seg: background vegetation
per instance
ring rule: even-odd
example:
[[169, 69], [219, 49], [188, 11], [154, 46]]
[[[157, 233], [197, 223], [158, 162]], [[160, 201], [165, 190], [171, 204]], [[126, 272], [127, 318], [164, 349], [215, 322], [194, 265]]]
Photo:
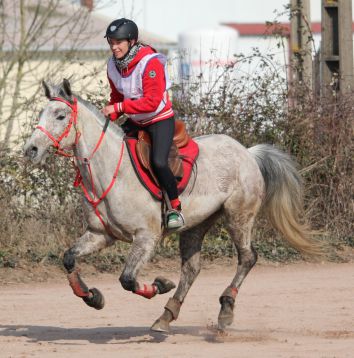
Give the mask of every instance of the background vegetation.
[[[353, 100], [349, 98], [320, 102], [313, 98], [305, 88], [299, 89], [296, 93], [303, 93], [292, 106], [288, 106], [285, 82], [276, 77], [272, 71], [267, 76], [227, 80], [228, 89], [218, 88], [215, 93], [206, 93], [196, 102], [195, 87], [175, 88], [174, 106], [179, 117], [186, 119], [192, 133], [196, 135], [211, 133], [227, 133], [248, 147], [263, 142], [271, 143], [290, 153], [299, 163], [306, 191], [306, 206], [309, 219], [314, 229], [322, 230], [325, 234], [323, 239], [328, 241], [340, 257], [340, 250], [354, 247], [353, 229], [352, 186], [352, 136]], [[80, 205], [81, 195], [72, 185], [74, 175], [70, 162], [57, 156], [50, 156], [45, 168], [35, 168], [25, 161], [20, 152], [9, 152], [3, 149], [1, 153], [0, 198], [0, 266], [16, 267], [22, 262], [60, 264], [63, 252], [83, 231], [85, 226]], [[294, 250], [286, 246], [260, 215], [254, 234], [256, 247], [261, 256], [269, 260], [287, 261], [301, 258]], [[210, 259], [234, 255], [234, 250], [221, 221], [208, 235], [203, 248], [203, 256]], [[129, 245], [118, 243], [115, 247], [85, 259], [101, 270], [116, 270], [123, 261]], [[169, 257], [178, 254], [178, 237], [174, 235], [161, 243], [158, 254]], [[88, 94], [89, 99], [98, 104], [102, 99]]]
[[[333, 249], [332, 259], [341, 259], [341, 253], [354, 249], [352, 184], [353, 148], [353, 117], [354, 101], [352, 97], [343, 98], [332, 97], [319, 99], [313, 96], [311, 90], [300, 84], [289, 86], [282, 70], [273, 62], [271, 57], [265, 58], [256, 51], [250, 58], [238, 57], [236, 62], [221, 72], [218, 81], [205, 90], [202, 75], [197, 82], [187, 79], [173, 88], [174, 109], [179, 117], [185, 120], [192, 134], [227, 133], [247, 147], [260, 143], [271, 143], [290, 153], [299, 164], [305, 187], [305, 202], [309, 220], [313, 228], [322, 231], [322, 239], [327, 241]], [[18, 267], [22, 265], [61, 264], [63, 253], [84, 230], [85, 224], [80, 206], [81, 193], [71, 185], [75, 175], [69, 161], [54, 155], [49, 157], [44, 168], [34, 167], [24, 160], [21, 150], [9, 150], [6, 142], [0, 148], [0, 267]], [[255, 244], [259, 254], [266, 259], [284, 261], [299, 259], [299, 254], [285, 245], [283, 241], [260, 215], [254, 232]], [[208, 234], [203, 247], [203, 257], [209, 259], [234, 256], [234, 249], [221, 222]], [[103, 271], [113, 271], [119, 268], [129, 248], [128, 244], [118, 243], [117, 245], [84, 259]], [[35, 109], [35, 115], [29, 115], [30, 121], [27, 133], [36, 120], [40, 107], [41, 99], [37, 93], [29, 99], [16, 103], [16, 111], [27, 111]], [[173, 235], [161, 243], [157, 254], [167, 257], [176, 256], [178, 252], [178, 235]], [[80, 95], [101, 107], [108, 96], [108, 88], [103, 86], [99, 94], [80, 91]], [[251, 75], [242, 75], [239, 65], [256, 60], [259, 65]], [[80, 85], [80, 79], [76, 79], [76, 88]]]

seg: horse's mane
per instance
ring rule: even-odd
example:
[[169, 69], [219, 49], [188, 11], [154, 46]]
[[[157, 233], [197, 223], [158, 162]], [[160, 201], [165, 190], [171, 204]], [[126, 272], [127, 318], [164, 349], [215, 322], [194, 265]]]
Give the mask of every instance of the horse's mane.
[[[94, 105], [88, 101], [83, 99], [79, 96], [75, 94], [74, 93], [75, 96], [81, 104], [85, 106], [88, 110], [94, 114], [96, 120], [103, 126], [105, 125], [106, 119], [106, 118], [98, 108]], [[118, 125], [110, 125], [107, 130], [111, 130], [112, 131], [117, 135], [118, 135], [122, 136], [122, 132], [119, 127]]]
[[96, 115], [95, 116], [102, 120], [104, 123], [105, 119], [105, 118], [102, 112], [97, 109], [97, 107], [90, 102], [86, 100], [85, 100], [78, 95], [75, 94], [75, 96], [81, 104], [82, 104], [92, 112]]

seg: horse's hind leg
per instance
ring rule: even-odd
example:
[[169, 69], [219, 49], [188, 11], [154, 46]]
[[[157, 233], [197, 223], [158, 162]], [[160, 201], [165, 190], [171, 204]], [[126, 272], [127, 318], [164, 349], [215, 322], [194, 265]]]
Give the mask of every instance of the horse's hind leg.
[[[228, 225], [228, 230], [237, 250], [238, 256], [238, 263], [236, 275], [229, 286], [224, 291], [219, 299], [221, 306], [220, 312], [218, 318], [218, 327], [220, 330], [224, 330], [226, 326], [231, 324], [233, 321], [233, 310], [236, 296], [241, 285], [247, 275], [257, 261], [257, 254], [251, 243], [251, 233], [254, 221], [254, 219], [251, 215], [251, 218], [242, 222], [242, 219], [237, 222]], [[243, 216], [244, 219], [247, 216]]]
[[160, 317], [152, 326], [151, 329], [155, 331], [168, 332], [170, 322], [177, 319], [182, 304], [190, 288], [198, 275], [200, 271], [200, 254], [203, 240], [206, 233], [219, 215], [218, 213], [202, 224], [180, 234], [180, 253], [182, 261], [181, 271], [181, 275], [178, 287], [173, 297], [169, 299], [165, 307], [164, 313]]
[[71, 248], [64, 253], [64, 258], [63, 262], [68, 274], [68, 279], [75, 295], [83, 299], [86, 304], [93, 308], [100, 309], [104, 307], [104, 298], [100, 291], [95, 288], [89, 289], [88, 288], [79, 275], [79, 271], [76, 267], [75, 262], [75, 258], [82, 256], [98, 251], [112, 244], [114, 240], [107, 236], [86, 231]]

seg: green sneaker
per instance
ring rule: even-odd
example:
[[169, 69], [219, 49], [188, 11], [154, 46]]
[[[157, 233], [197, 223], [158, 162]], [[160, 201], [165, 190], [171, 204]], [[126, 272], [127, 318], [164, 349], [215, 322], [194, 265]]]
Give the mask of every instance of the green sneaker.
[[183, 215], [177, 211], [174, 211], [169, 214], [168, 213], [167, 224], [167, 228], [170, 229], [178, 229], [184, 226], [185, 223]]

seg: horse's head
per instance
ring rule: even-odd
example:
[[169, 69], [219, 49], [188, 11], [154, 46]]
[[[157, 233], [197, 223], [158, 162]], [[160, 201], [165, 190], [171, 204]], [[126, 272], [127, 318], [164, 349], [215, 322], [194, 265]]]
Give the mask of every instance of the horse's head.
[[37, 163], [44, 162], [47, 156], [48, 150], [51, 146], [55, 147], [59, 150], [71, 149], [75, 143], [76, 132], [75, 128], [77, 113], [77, 105], [76, 100], [73, 96], [69, 81], [65, 79], [60, 86], [52, 86], [43, 81], [43, 85], [46, 97], [50, 100], [41, 113], [38, 124], [31, 136], [27, 141], [24, 148], [25, 154], [33, 163]]

